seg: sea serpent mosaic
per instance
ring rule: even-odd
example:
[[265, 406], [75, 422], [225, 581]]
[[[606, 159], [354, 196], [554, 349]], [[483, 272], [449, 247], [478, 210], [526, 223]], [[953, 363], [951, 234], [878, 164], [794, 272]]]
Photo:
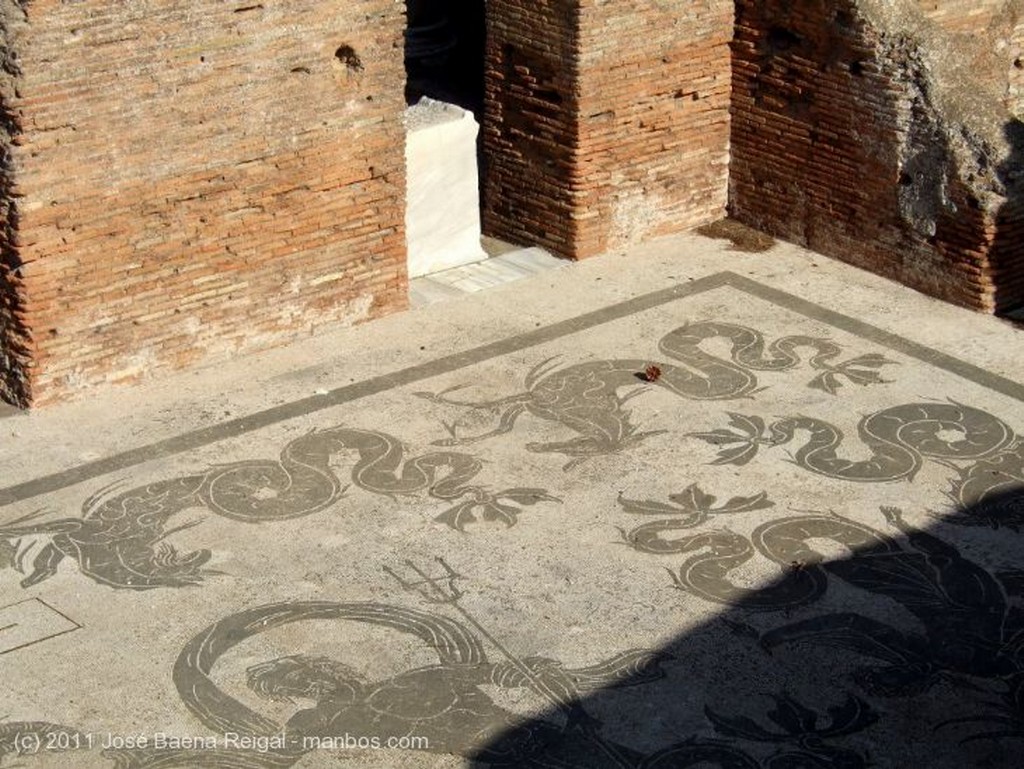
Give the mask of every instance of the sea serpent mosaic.
[[[168, 540], [170, 518], [190, 508], [206, 508], [214, 514], [245, 523], [261, 523], [310, 515], [328, 509], [339, 501], [344, 489], [329, 464], [332, 455], [347, 450], [360, 455], [351, 472], [352, 483], [369, 492], [393, 497], [423, 492], [443, 501], [463, 500], [436, 518], [459, 531], [479, 518], [514, 525], [522, 506], [558, 499], [539, 487], [514, 487], [495, 492], [469, 484], [483, 465], [471, 454], [445, 450], [407, 458], [400, 440], [386, 433], [338, 426], [316, 431], [287, 443], [277, 461], [241, 461], [107, 495], [104, 488], [83, 503], [83, 517], [38, 520], [38, 512], [0, 525], [1, 558], [26, 575], [20, 584], [27, 588], [50, 578], [65, 558], [75, 559], [83, 575], [112, 587], [138, 590], [196, 585], [217, 572], [206, 566], [212, 554], [208, 548], [181, 554]], [[637, 433], [622, 405], [640, 390], [620, 397], [617, 391], [645, 376], [652, 384], [689, 399], [716, 400], [748, 397], [757, 391], [757, 380], [751, 370], [786, 371], [801, 363], [796, 351], [807, 347], [814, 352], [808, 363], [817, 373], [807, 386], [835, 394], [842, 377], [862, 385], [883, 383], [876, 369], [891, 362], [878, 354], [865, 354], [837, 363], [843, 347], [826, 339], [799, 335], [785, 336], [767, 345], [761, 332], [724, 322], [694, 322], [664, 335], [657, 345], [663, 353], [690, 366], [654, 365], [639, 359], [594, 361], [541, 376], [536, 368], [527, 378], [527, 393], [473, 407], [501, 411], [499, 428], [481, 436], [437, 440], [436, 444], [454, 447], [510, 431], [523, 409], [574, 428], [582, 437], [562, 442], [526, 445], [529, 451], [561, 453], [577, 457], [566, 468], [588, 457], [620, 451], [654, 433]], [[701, 350], [700, 344], [717, 336], [731, 341], [731, 361], [721, 360]], [[451, 403], [444, 395], [417, 394], [438, 402]], [[30, 554], [40, 535], [50, 540]]]
[[[212, 555], [209, 549], [180, 554], [166, 539], [177, 529], [167, 528], [170, 518], [190, 508], [206, 508], [214, 514], [250, 525], [311, 515], [329, 509], [341, 499], [345, 490], [328, 463], [334, 453], [353, 450], [360, 457], [351, 470], [351, 482], [365, 491], [393, 498], [422, 493], [454, 505], [436, 519], [460, 531], [479, 517], [514, 525], [521, 506], [558, 500], [540, 488], [518, 487], [492, 491], [470, 483], [483, 466], [474, 456], [450, 451], [438, 451], [407, 458], [401, 441], [383, 432], [342, 427], [314, 431], [286, 444], [278, 461], [249, 460], [213, 467], [203, 472], [140, 486], [111, 496], [94, 495], [84, 503], [84, 517], [37, 521], [38, 513], [0, 525], [0, 541], [7, 540], [9, 564], [28, 574], [20, 583], [28, 588], [52, 576], [65, 557], [76, 561], [82, 574], [111, 587], [139, 590], [196, 585], [215, 571], [203, 568]], [[33, 554], [34, 538], [26, 548], [18, 549], [19, 540], [42, 535], [50, 540]], [[32, 554], [30, 570], [24, 565]]]
[[[621, 396], [618, 391], [643, 381], [689, 400], [724, 400], [746, 398], [757, 392], [758, 381], [753, 371], [786, 371], [801, 364], [797, 351], [804, 347], [814, 352], [807, 362], [817, 373], [807, 386], [835, 394], [844, 379], [863, 386], [885, 382], [877, 369], [894, 362], [877, 353], [864, 354], [836, 363], [843, 347], [827, 339], [800, 335], [785, 336], [767, 345], [763, 335], [755, 329], [719, 321], [698, 321], [672, 330], [658, 341], [658, 351], [683, 365], [639, 359], [599, 360], [560, 368], [550, 360], [538, 364], [525, 378], [525, 391], [492, 401], [474, 402], [454, 399], [449, 394], [466, 386], [461, 384], [438, 393], [420, 392], [416, 395], [437, 403], [490, 411], [496, 415], [497, 425], [492, 430], [472, 436], [459, 435], [450, 427], [451, 437], [434, 441], [438, 445], [450, 446], [465, 445], [510, 432], [521, 414], [528, 412], [541, 419], [559, 423], [579, 434], [568, 441], [526, 444], [527, 451], [560, 453], [573, 458], [566, 465], [567, 470], [588, 457], [616, 453], [664, 430], [638, 432], [623, 405], [640, 390]], [[731, 360], [722, 360], [700, 349], [701, 343], [720, 336], [731, 341]]]
[[[869, 459], [855, 461], [839, 457], [837, 451], [844, 440], [843, 431], [821, 419], [804, 416], [785, 417], [766, 425], [762, 417], [732, 413], [729, 424], [733, 428], [691, 434], [710, 443], [730, 446], [720, 452], [716, 463], [741, 465], [751, 461], [762, 447], [781, 446], [794, 441], [798, 431], [804, 431], [809, 437], [796, 451], [791, 462], [811, 472], [843, 481], [883, 482], [913, 479], [926, 459], [943, 460], [950, 462], [986, 460], [988, 465], [1007, 465], [1002, 474], [1016, 470], [1017, 479], [1024, 455], [1020, 440], [1008, 425], [982, 410], [952, 402], [948, 403], [911, 403], [887, 408], [864, 417], [858, 427], [859, 438], [872, 453]], [[966, 504], [987, 490], [979, 488], [968, 492], [968, 499], [959, 491], [959, 501]]]
[[[540, 767], [568, 769], [854, 769], [871, 766], [1016, 767], [1024, 728], [1024, 576], [1018, 539], [1024, 516], [1024, 449], [1018, 432], [1024, 413], [931, 380], [895, 391], [911, 368], [876, 349], [815, 334], [767, 335], [743, 312], [728, 320], [696, 313], [655, 326], [653, 351], [623, 345], [624, 355], [582, 355], [557, 367], [547, 351], [523, 357], [524, 391], [498, 397], [456, 399], [450, 382], [431, 379], [588, 328], [574, 321], [484, 351], [346, 388], [297, 408], [267, 411], [245, 423], [268, 424], [400, 385], [429, 418], [469, 412], [480, 430], [451, 422], [430, 451], [412, 452], [390, 433], [344, 426], [321, 428], [286, 443], [277, 459], [230, 462], [131, 487], [94, 489], [78, 518], [24, 510], [0, 523], [0, 570], [0, 582], [66, 597], [72, 581], [87, 595], [99, 585], [125, 590], [110, 601], [153, 601], [178, 592], [134, 596], [134, 591], [201, 586], [212, 575], [210, 549], [179, 550], [169, 540], [192, 525], [185, 511], [204, 511], [240, 533], [272, 531], [275, 522], [311, 515], [344, 532], [348, 484], [379, 498], [389, 524], [404, 525], [399, 504], [413, 499], [428, 515], [447, 558], [422, 568], [394, 553], [380, 553], [381, 582], [327, 583], [321, 600], [308, 600], [311, 588], [253, 602], [246, 579], [226, 574], [208, 589], [214, 617], [174, 617], [181, 638], [146, 671], [178, 692], [154, 718], [190, 725], [199, 735], [231, 732], [262, 742], [264, 748], [110, 747], [94, 758], [120, 769], [302, 769], [343, 733], [422, 735], [430, 747], [402, 749], [408, 766], [432, 766], [431, 757], [458, 756], [465, 767]], [[463, 577], [450, 566], [464, 556], [485, 564], [492, 592], [503, 592], [504, 571], [535, 556], [518, 537], [535, 529], [564, 550], [566, 580], [557, 589], [593, 602], [582, 613], [614, 608], [628, 629], [643, 603], [671, 630], [678, 618], [702, 617], [663, 642], [618, 643], [611, 635], [572, 660], [531, 636], [535, 605], [501, 595], [485, 621], [486, 596], [463, 602]], [[699, 291], [729, 285], [1021, 402], [1023, 387], [730, 275], [705, 281]], [[0, 719], [0, 767], [33, 766], [32, 742], [87, 735], [86, 723], [19, 706]], [[666, 444], [694, 463], [663, 469], [670, 486], [624, 485], [613, 458], [627, 450], [648, 459]], [[366, 629], [385, 635], [384, 648], [422, 647], [432, 655], [381, 674], [347, 651], [346, 640]], [[490, 447], [521, 444], [532, 464], [498, 470], [517, 479], [486, 486], [480, 480]], [[1, 499], [23, 501], [84, 480], [70, 471], [0, 490]], [[680, 407], [648, 429], [631, 413], [653, 389], [678, 397]], [[605, 526], [621, 558], [575, 547], [573, 521], [584, 516], [593, 531]], [[592, 326], [700, 292], [675, 289], [593, 317]], [[629, 577], [595, 598], [579, 576], [616, 568]], [[81, 471], [89, 481], [153, 458], [147, 450]], [[526, 717], [508, 704], [516, 692], [538, 699], [546, 712]], [[821, 408], [860, 415], [856, 434], [846, 434]], [[581, 477], [605, 490], [586, 510], [578, 502]], [[192, 446], [240, 433], [226, 429], [187, 437], [172, 446]], [[463, 537], [485, 518], [516, 529]], [[62, 643], [48, 641], [11, 652], [10, 659]], [[120, 617], [125, 631], [145, 635], [140, 619]], [[85, 623], [68, 638], [84, 643], [97, 628]], [[542, 441], [529, 434], [539, 419], [548, 433]], [[823, 504], [796, 504], [797, 490]], [[366, 556], [335, 547], [330, 557]], [[327, 569], [312, 556], [300, 568]], [[903, 502], [879, 504], [892, 490]], [[929, 509], [944, 494], [946, 510]]]

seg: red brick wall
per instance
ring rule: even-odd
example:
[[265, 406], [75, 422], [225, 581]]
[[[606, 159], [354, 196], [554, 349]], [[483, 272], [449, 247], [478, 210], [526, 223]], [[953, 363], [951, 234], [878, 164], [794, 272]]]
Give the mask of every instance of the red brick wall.
[[[285, 342], [320, 326], [368, 319], [405, 305], [403, 67], [404, 6], [394, 0], [282, 0], [274, 4], [165, 0], [112, 3], [0, 0], [0, 396], [19, 403], [46, 402], [87, 388]], [[484, 228], [490, 234], [579, 258], [719, 218], [725, 204], [748, 224], [959, 303], [990, 311], [1024, 301], [1024, 207], [1017, 182], [1024, 141], [1015, 140], [1016, 160], [1002, 158], [945, 114], [915, 36], [871, 25], [858, 8], [894, 5], [865, 0], [691, 0], [488, 0], [483, 143]], [[1020, 48], [1019, 19], [986, 16], [994, 3], [936, 3], [928, 12], [946, 28], [1000, 29], [1009, 53]], [[900, 0], [901, 13], [930, 3]], [[954, 17], [954, 5], [986, 11]], [[1008, 101], [1012, 82], [991, 102]]]
[[739, 0], [733, 56], [733, 116], [730, 208], [737, 218], [759, 229], [879, 273], [936, 296], [990, 312], [1024, 300], [1022, 289], [1005, 286], [1006, 277], [1024, 266], [1019, 247], [1005, 245], [997, 264], [990, 256], [990, 247], [1012, 224], [994, 222], [1001, 200], [986, 148], [957, 136], [957, 130], [935, 103], [934, 88], [915, 43], [898, 34], [883, 35], [859, 14], [856, 2], [814, 0], [774, 3]]
[[[998, 308], [1012, 309], [1024, 304], [1024, 178], [1018, 177], [1016, 193], [997, 212], [992, 246], [989, 254], [993, 281], [995, 288], [995, 303]], [[1024, 166], [1024, 124], [1018, 124], [1014, 130], [1017, 155], [1018, 175], [1020, 166]]]
[[482, 226], [486, 233], [517, 243], [543, 246], [557, 253], [571, 256], [578, 229], [573, 215], [575, 207], [571, 183], [576, 171], [578, 98], [576, 92], [578, 48], [578, 0], [488, 0], [485, 60], [485, 107], [482, 131], [484, 152]]
[[[4, 260], [15, 263], [23, 322], [31, 330], [30, 361], [7, 358], [3, 375], [8, 398], [40, 403], [98, 383], [133, 379], [161, 369], [220, 358], [286, 341], [317, 327], [373, 317], [405, 305], [402, 6], [390, 0], [345, 3], [305, 0], [261, 4], [166, 0], [135, 0], [130, 3], [70, 3], [41, 0], [24, 5], [4, 0], [8, 47], [18, 55], [17, 89], [2, 89], [3, 107], [21, 129], [7, 164], [7, 184], [16, 187], [14, 224], [9, 218]], [[11, 334], [10, 309], [3, 327]]]
[[646, 0], [582, 0], [579, 78], [580, 102], [579, 155], [574, 183], [579, 234], [574, 255], [589, 256], [656, 236], [691, 228], [721, 218], [725, 213], [729, 156], [730, 44], [733, 34], [734, 0], [691, 0], [683, 3]]
[[721, 217], [726, 203], [729, 129], [729, 43], [732, 33], [732, 0], [671, 3], [636, 0], [490, 0], [489, 7], [486, 75], [484, 231], [521, 243], [537, 243], [568, 257], [586, 257], [652, 236], [685, 229]]

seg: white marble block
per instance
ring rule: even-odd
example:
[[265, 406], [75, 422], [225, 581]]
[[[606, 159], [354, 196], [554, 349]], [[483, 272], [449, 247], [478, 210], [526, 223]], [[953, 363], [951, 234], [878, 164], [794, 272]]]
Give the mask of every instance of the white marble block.
[[487, 257], [480, 244], [481, 238], [476, 143], [478, 125], [472, 113], [457, 106], [424, 98], [406, 111], [407, 204], [406, 213], [408, 264], [410, 278], [481, 260]]

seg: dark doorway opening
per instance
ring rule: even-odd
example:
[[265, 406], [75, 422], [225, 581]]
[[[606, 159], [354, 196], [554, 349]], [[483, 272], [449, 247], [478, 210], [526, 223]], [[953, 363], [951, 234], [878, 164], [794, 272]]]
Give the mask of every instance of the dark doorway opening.
[[405, 58], [407, 81], [405, 97], [409, 105], [424, 97], [455, 104], [474, 113], [479, 121], [482, 117], [483, 104], [485, 17], [485, 0], [407, 0], [408, 23], [405, 41]]

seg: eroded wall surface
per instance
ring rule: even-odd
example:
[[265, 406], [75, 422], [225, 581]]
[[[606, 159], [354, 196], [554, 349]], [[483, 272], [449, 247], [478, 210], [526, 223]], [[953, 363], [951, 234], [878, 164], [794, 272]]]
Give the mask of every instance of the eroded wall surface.
[[877, 272], [938, 297], [990, 312], [1024, 300], [1018, 214], [1019, 187], [1011, 170], [1020, 160], [1020, 147], [1008, 139], [1011, 117], [999, 104], [997, 84], [971, 82], [969, 72], [956, 75], [957, 54], [934, 26], [912, 26], [914, 9], [888, 7], [883, 13], [871, 2], [804, 0], [788, 3], [764, 3], [739, 0], [733, 55], [733, 117], [730, 207], [738, 219], [770, 233]]
[[963, 71], [1001, 90], [1000, 97], [1009, 110], [1019, 117], [1024, 109], [1024, 63], [1021, 58], [1024, 47], [1024, 0], [915, 0], [923, 17], [948, 33], [959, 58], [958, 65]]
[[[32, 334], [24, 354], [7, 355], [2, 377], [9, 399], [40, 402], [95, 384], [128, 380], [156, 370], [216, 359], [286, 341], [318, 327], [373, 317], [405, 305], [403, 113], [403, 6], [390, 0], [364, 0], [357, 4], [307, 0], [263, 4], [137, 0], [131, 3], [71, 3], [43, 0], [27, 4], [4, 1], [7, 85], [2, 92], [8, 137], [5, 173], [12, 209], [6, 213], [5, 281], [18, 280], [18, 315]], [[7, 336], [17, 335], [8, 310], [4, 321]]]
[[957, 33], [980, 34], [984, 33], [1003, 10], [1007, 4], [1006, 0], [914, 0], [925, 16], [949, 31]]
[[1007, 92], [1010, 109], [1018, 119], [1024, 119], [1024, 11], [1016, 21], [1010, 36], [1010, 62]]
[[18, 220], [15, 154], [18, 144], [23, 141], [23, 126], [21, 117], [13, 108], [21, 79], [21, 70], [16, 55], [20, 17], [18, 6], [11, 0], [0, 0], [0, 111], [0, 397], [8, 400], [24, 402], [24, 395], [27, 391], [28, 368], [32, 360], [32, 339], [25, 322], [26, 298], [19, 254], [20, 239]]

